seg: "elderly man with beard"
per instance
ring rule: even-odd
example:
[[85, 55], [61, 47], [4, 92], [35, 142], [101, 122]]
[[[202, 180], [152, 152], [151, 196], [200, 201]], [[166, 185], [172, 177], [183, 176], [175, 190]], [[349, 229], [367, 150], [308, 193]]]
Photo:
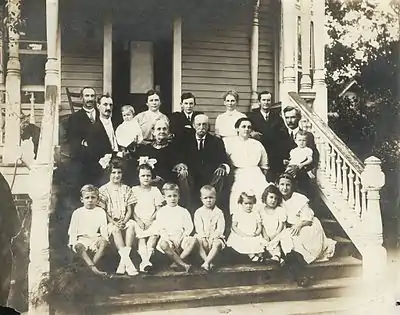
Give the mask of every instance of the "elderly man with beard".
[[193, 198], [191, 210], [194, 211], [197, 207], [201, 206], [200, 197], [200, 188], [205, 185], [209, 184], [215, 187], [217, 191], [217, 203], [222, 209], [226, 208], [227, 200], [223, 199], [224, 181], [230, 170], [228, 163], [228, 159], [223, 142], [221, 139], [209, 133], [209, 118], [203, 114], [199, 114], [194, 117], [193, 126], [194, 130], [190, 133], [186, 133], [181, 139], [180, 146], [183, 151], [183, 155], [185, 159], [185, 163], [188, 167], [191, 185], [191, 189]]

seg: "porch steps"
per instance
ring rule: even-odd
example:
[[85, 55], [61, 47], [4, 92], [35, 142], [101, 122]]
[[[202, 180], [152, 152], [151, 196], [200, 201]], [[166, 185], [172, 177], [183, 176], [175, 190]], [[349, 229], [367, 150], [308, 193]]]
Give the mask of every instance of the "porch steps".
[[299, 301], [334, 297], [341, 296], [345, 290], [357, 282], [361, 274], [361, 261], [352, 257], [337, 257], [329, 261], [312, 264], [308, 266], [307, 274], [312, 275], [314, 279], [314, 285], [308, 288], [300, 288], [293, 282], [290, 274], [286, 268], [267, 265], [247, 264], [222, 267], [211, 273], [197, 270], [189, 274], [176, 272], [169, 270], [163, 270], [151, 275], [139, 275], [134, 277], [118, 276], [103, 281], [102, 287], [107, 286], [107, 296], [99, 299], [95, 306], [96, 314], [104, 311], [104, 314], [126, 314], [132, 312], [165, 309], [252, 303], [284, 301]]
[[340, 278], [320, 281], [308, 288], [301, 288], [292, 283], [270, 284], [265, 284], [205, 289], [201, 289], [146, 293], [140, 293], [124, 294], [110, 298], [106, 303], [98, 305], [105, 311], [107, 309], [107, 314], [127, 314], [125, 312], [183, 308], [192, 307], [197, 307], [209, 305], [228, 305], [250, 303], [257, 303], [271, 301], [298, 301], [325, 298], [340, 295], [341, 291], [357, 283], [355, 278]]

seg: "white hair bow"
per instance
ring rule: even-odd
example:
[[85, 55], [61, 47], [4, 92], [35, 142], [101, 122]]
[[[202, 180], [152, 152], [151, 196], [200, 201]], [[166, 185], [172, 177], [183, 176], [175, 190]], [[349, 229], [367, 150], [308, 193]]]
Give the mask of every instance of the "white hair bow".
[[158, 161], [154, 158], [150, 158], [147, 156], [141, 156], [140, 158], [139, 156], [138, 163], [139, 161], [139, 166], [142, 165], [146, 164], [150, 166], [153, 170], [154, 168], [154, 166], [157, 162]]

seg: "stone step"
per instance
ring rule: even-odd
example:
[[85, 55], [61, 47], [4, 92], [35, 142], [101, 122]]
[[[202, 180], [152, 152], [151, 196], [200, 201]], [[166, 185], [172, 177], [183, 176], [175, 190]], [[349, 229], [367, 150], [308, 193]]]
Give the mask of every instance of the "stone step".
[[[114, 275], [112, 279], [103, 280], [103, 286], [108, 286], [108, 295], [115, 294], [157, 292], [183, 290], [206, 289], [210, 288], [242, 286], [281, 283], [288, 280], [292, 277], [287, 268], [270, 265], [254, 264], [241, 264], [243, 265], [223, 266], [210, 273], [200, 270], [195, 270], [191, 273], [177, 272], [169, 269], [165, 269], [151, 275], [145, 274], [140, 274], [134, 277]], [[308, 274], [312, 275], [316, 281], [321, 280], [332, 279], [350, 276], [359, 276], [361, 271], [361, 261], [351, 257], [335, 257], [331, 260], [326, 262], [315, 263], [308, 266]]]
[[284, 301], [298, 301], [329, 298], [340, 296], [343, 291], [358, 283], [358, 278], [350, 277], [346, 278], [332, 279], [316, 281], [311, 287], [305, 288], [298, 287], [295, 283], [263, 284], [244, 286], [226, 287], [202, 289], [171, 291], [144, 293], [134, 293], [111, 296], [107, 300], [98, 301], [95, 306], [96, 314], [127, 314], [137, 312], [153, 310], [161, 310], [206, 306], [229, 305], [237, 304], [258, 303]]

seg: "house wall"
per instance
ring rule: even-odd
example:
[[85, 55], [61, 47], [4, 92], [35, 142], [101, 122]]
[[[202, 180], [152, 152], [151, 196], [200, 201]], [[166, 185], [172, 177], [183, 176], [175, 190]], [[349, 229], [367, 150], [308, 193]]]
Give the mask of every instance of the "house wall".
[[88, 86], [94, 87], [98, 95], [102, 95], [103, 83], [103, 56], [94, 53], [83, 56], [75, 55], [72, 53], [62, 53], [61, 64], [61, 102], [62, 110], [61, 115], [64, 113], [70, 113], [70, 109], [66, 93], [66, 86], [73, 92], [79, 92], [83, 87]]
[[[220, 1], [216, 10], [215, 4], [191, 15], [183, 16], [182, 33], [182, 92], [191, 91], [196, 95], [197, 109], [206, 113], [210, 117], [212, 126], [218, 114], [222, 113], [225, 109], [223, 105], [222, 94], [229, 89], [236, 89], [240, 95], [238, 110], [245, 112], [249, 111], [251, 96], [250, 67], [250, 46], [252, 26], [252, 6], [248, 3], [244, 5], [236, 4]], [[259, 78], [258, 82], [259, 90], [267, 90], [274, 91], [274, 30], [272, 26], [274, 18], [268, 1], [264, 1], [261, 10], [260, 19], [259, 70]]]

